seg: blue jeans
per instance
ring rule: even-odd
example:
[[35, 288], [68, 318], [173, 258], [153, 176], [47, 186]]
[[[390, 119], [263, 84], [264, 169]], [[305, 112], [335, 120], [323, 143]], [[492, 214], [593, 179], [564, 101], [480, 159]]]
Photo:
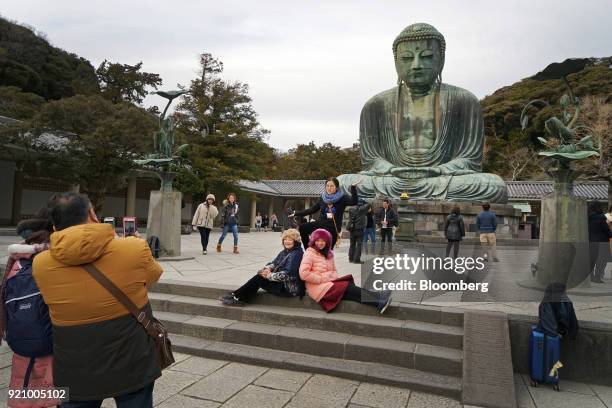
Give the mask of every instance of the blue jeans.
[[[153, 395], [154, 381], [151, 384], [141, 389], [131, 393], [122, 395], [114, 398], [116, 403], [117, 408], [153, 408]], [[101, 400], [94, 400], [92, 401], [73, 401], [62, 403], [59, 408], [99, 408], [103, 401]]]
[[233, 235], [234, 241], [234, 246], [238, 246], [238, 227], [236, 224], [232, 225], [225, 224], [223, 228], [223, 231], [221, 236], [219, 239], [218, 244], [221, 245], [226, 236], [229, 230], [231, 229]]
[[374, 228], [372, 227], [370, 228], [366, 228], [364, 233], [363, 242], [366, 243], [368, 242], [368, 236], [373, 245], [376, 241], [376, 233]]

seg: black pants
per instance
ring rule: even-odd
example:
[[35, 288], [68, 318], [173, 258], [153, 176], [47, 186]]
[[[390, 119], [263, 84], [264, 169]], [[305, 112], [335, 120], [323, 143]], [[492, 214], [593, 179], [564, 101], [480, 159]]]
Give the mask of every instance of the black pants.
[[605, 270], [608, 261], [610, 256], [609, 242], [590, 242], [589, 249], [591, 278], [597, 280], [604, 278]]
[[351, 282], [348, 286], [344, 294], [342, 299], [357, 302], [374, 306], [378, 306], [378, 302], [380, 298], [379, 293], [366, 290], [357, 286]]
[[233, 292], [235, 297], [241, 301], [246, 302], [255, 295], [256, 295], [257, 291], [261, 288], [267, 291], [278, 295], [282, 295], [284, 291], [284, 286], [282, 282], [274, 282], [267, 279], [258, 274], [256, 274], [243, 285], [238, 289]]
[[459, 253], [460, 241], [448, 240], [447, 246], [446, 249], [446, 257], [448, 257], [452, 247], [453, 249], [453, 258], [457, 258]]
[[[154, 382], [141, 389], [128, 394], [121, 395], [114, 398], [117, 408], [144, 408], [153, 407], [153, 394]], [[103, 401], [101, 400], [94, 400], [90, 401], [83, 401], [65, 402], [60, 405], [61, 408], [99, 408]]]
[[393, 228], [381, 228], [380, 232], [381, 234], [381, 240], [383, 243], [387, 241], [388, 239], [388, 242], [392, 242], [392, 240]]
[[355, 262], [357, 263], [361, 261], [361, 256], [363, 241], [364, 231], [350, 231], [350, 235], [349, 258], [349, 262]]
[[318, 221], [313, 222], [306, 222], [299, 226], [299, 230], [303, 246], [307, 249], [309, 241], [309, 237], [315, 230], [320, 228], [325, 229], [331, 234], [332, 238], [332, 250], [336, 243], [337, 238], [337, 234], [333, 225], [330, 226], [329, 224]]
[[201, 237], [201, 240], [202, 250], [205, 251], [207, 250], [207, 246], [209, 241], [209, 237], [211, 230], [210, 228], [200, 227], [198, 227], [199, 232]]

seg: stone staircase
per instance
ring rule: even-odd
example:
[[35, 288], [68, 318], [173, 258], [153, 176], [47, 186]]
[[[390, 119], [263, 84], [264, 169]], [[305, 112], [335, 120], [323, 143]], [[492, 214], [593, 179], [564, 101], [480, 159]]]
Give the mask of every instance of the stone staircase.
[[174, 350], [200, 356], [331, 375], [351, 379], [400, 387], [447, 396], [461, 400], [463, 367], [463, 312], [438, 307], [393, 303], [382, 317], [375, 308], [352, 302], [342, 302], [337, 310], [328, 314], [308, 298], [281, 298], [260, 292], [255, 302], [244, 307], [228, 307], [221, 304], [218, 297], [228, 292], [228, 287], [169, 281], [161, 281], [150, 290], [149, 297], [157, 318], [163, 322], [171, 333]]

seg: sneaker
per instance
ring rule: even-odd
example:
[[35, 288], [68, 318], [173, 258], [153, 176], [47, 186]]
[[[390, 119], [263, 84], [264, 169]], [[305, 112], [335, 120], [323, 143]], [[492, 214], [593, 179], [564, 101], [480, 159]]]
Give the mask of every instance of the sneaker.
[[231, 293], [228, 293], [219, 297], [219, 300], [222, 301], [226, 299], [230, 299], [234, 297], [234, 294], [230, 292]]
[[207, 250], [203, 250], [202, 254], [205, 255], [207, 255]]
[[237, 298], [233, 296], [232, 296], [228, 298], [224, 298], [222, 301], [223, 304], [227, 306], [234, 306], [241, 307], [245, 305], [245, 303], [241, 301]]
[[388, 307], [391, 303], [391, 292], [390, 290], [386, 290], [381, 293], [380, 299], [379, 299], [377, 308], [380, 314], [384, 314]]
[[493, 262], [500, 262], [498, 258], [493, 258]]

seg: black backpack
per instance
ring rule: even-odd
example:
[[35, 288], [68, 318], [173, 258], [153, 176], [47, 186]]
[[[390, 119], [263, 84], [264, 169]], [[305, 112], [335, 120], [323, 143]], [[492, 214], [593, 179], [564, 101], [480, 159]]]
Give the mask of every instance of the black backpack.
[[22, 268], [16, 275], [7, 280], [4, 288], [6, 321], [6, 339], [9, 346], [14, 352], [22, 356], [33, 358], [46, 356], [53, 354], [52, 327], [48, 309], [32, 275], [32, 259], [22, 259], [18, 261]]

